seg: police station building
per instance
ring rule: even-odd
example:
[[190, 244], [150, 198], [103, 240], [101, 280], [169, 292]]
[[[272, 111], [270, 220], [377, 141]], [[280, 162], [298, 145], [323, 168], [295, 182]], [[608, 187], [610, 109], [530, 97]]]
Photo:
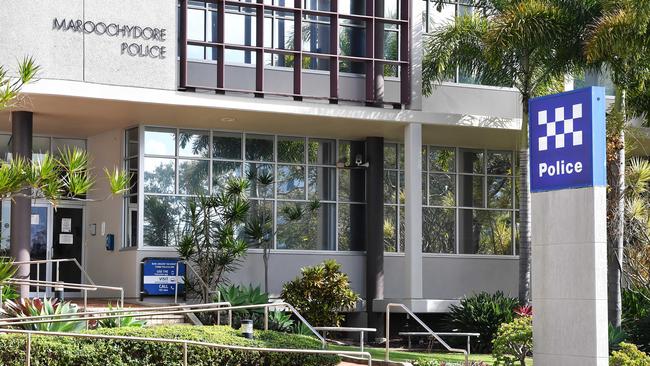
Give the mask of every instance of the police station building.
[[[270, 293], [279, 294], [283, 283], [297, 276], [301, 268], [331, 258], [341, 263], [355, 290], [371, 305], [373, 300], [399, 299], [418, 312], [444, 312], [450, 303], [469, 293], [502, 291], [516, 297], [518, 282], [518, 250], [517, 153], [520, 142], [521, 101], [515, 89], [474, 84], [470, 76], [461, 74], [435, 88], [431, 96], [421, 95], [423, 43], [432, 27], [473, 9], [451, 0], [439, 12], [429, 0], [139, 0], [0, 0], [0, 63], [11, 68], [26, 55], [33, 56], [41, 68], [39, 80], [25, 88], [19, 110], [0, 112], [0, 152], [8, 160], [15, 144], [31, 144], [33, 158], [73, 145], [88, 150], [98, 177], [104, 167], [122, 166], [135, 176], [132, 190], [126, 195], [104, 200], [110, 190], [101, 178], [89, 196], [97, 202], [63, 202], [55, 209], [46, 202], [31, 202], [31, 259], [77, 258], [96, 283], [124, 287], [128, 298], [139, 298], [143, 258], [177, 256], [175, 245], [184, 231], [184, 207], [189, 197], [220, 192], [228, 178], [255, 170], [272, 174], [275, 182], [269, 189], [251, 189], [248, 196], [272, 215], [275, 235], [270, 263]], [[229, 276], [232, 283], [262, 284], [264, 274], [261, 249], [250, 249], [242, 267]], [[321, 202], [317, 213], [298, 221], [289, 221], [280, 214], [284, 205], [307, 204], [315, 198]], [[2, 249], [9, 249], [12, 225], [10, 201], [2, 203]], [[79, 272], [70, 267], [61, 276], [70, 282], [81, 281]], [[547, 167], [548, 174], [580, 170], [580, 166]], [[375, 311], [382, 311], [382, 301], [375, 301]], [[40, 275], [51, 279], [52, 271]]]

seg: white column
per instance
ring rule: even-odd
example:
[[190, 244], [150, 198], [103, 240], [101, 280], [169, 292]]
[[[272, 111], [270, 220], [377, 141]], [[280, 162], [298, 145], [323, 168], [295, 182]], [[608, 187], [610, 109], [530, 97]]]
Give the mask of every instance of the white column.
[[421, 153], [422, 147], [422, 126], [418, 123], [409, 123], [405, 129], [405, 165], [404, 169], [405, 179], [405, 246], [406, 298], [417, 299], [422, 298], [422, 157]]
[[606, 187], [605, 186], [532, 193], [532, 239], [532, 274], [534, 361], [536, 366], [566, 365], [587, 366], [604, 366], [608, 364], [606, 216]]

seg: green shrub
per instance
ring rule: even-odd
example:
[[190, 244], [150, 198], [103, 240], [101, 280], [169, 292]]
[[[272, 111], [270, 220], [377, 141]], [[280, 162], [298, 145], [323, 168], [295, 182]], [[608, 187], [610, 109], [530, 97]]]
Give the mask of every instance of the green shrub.
[[613, 352], [610, 358], [610, 366], [650, 366], [650, 356], [638, 350], [636, 346], [632, 344], [626, 343], [620, 343], [620, 350]]
[[494, 294], [483, 292], [478, 294], [461, 299], [459, 305], [452, 305], [448, 316], [452, 327], [464, 332], [476, 332], [480, 333], [480, 337], [476, 338], [472, 338], [472, 349], [484, 353], [490, 353], [492, 348], [492, 341], [497, 332], [500, 325], [506, 323], [513, 321], [515, 315], [513, 309], [518, 306], [518, 299], [505, 296], [501, 291]]
[[[100, 328], [108, 328], [127, 327], [143, 327], [148, 323], [144, 320], [139, 320], [131, 316], [127, 313], [120, 313], [122, 316], [118, 318], [101, 319], [97, 321], [96, 326]], [[112, 304], [108, 304], [109, 311], [114, 309], [121, 310], [121, 308], [117, 307], [113, 308]], [[108, 312], [106, 315], [118, 315], [119, 313]]]
[[[254, 288], [252, 285], [247, 286], [233, 285], [228, 286], [220, 286], [219, 290], [221, 294], [221, 301], [227, 301], [233, 306], [241, 306], [261, 304], [269, 304], [269, 297], [267, 293], [262, 292], [259, 286]], [[263, 326], [264, 308], [257, 308], [253, 309], [233, 310], [233, 327], [238, 329], [241, 324], [241, 320], [246, 319], [253, 320], [255, 327], [260, 328]]]
[[284, 284], [282, 294], [284, 300], [294, 306], [309, 323], [314, 326], [339, 326], [344, 319], [343, 315], [338, 312], [353, 309], [359, 299], [359, 295], [352, 291], [347, 274], [340, 272], [341, 265], [333, 260], [325, 260], [322, 264], [311, 267], [304, 267], [301, 271], [301, 276], [289, 282]]
[[[32, 365], [63, 366], [73, 365], [96, 366], [169, 366], [181, 364], [183, 354], [181, 344], [146, 342], [128, 340], [106, 340], [34, 336], [32, 340]], [[241, 337], [238, 331], [226, 326], [212, 326], [196, 327], [175, 325], [150, 328], [117, 328], [92, 330], [87, 333], [94, 334], [193, 340], [227, 345], [272, 348], [307, 349], [320, 349], [320, 343], [312, 338], [302, 336], [270, 331], [255, 331], [255, 339], [251, 340]], [[221, 349], [189, 345], [188, 350], [188, 364], [198, 366], [236, 365], [247, 366], [267, 365], [280, 366], [333, 366], [341, 362], [338, 357], [330, 355], [311, 355], [282, 353], [264, 353], [252, 351]], [[25, 339], [24, 335], [0, 335], [0, 364], [4, 366], [16, 366], [25, 364], [24, 359]]]
[[643, 351], [650, 352], [650, 325], [650, 289], [645, 288], [641, 289], [624, 289], [622, 293], [623, 317], [623, 328], [627, 334], [627, 340], [634, 343]]
[[291, 313], [276, 310], [269, 313], [269, 328], [272, 330], [284, 332], [289, 332], [293, 331], [295, 323], [291, 317]]
[[505, 323], [501, 325], [493, 342], [493, 355], [495, 359], [494, 366], [516, 366], [514, 365], [526, 366], [526, 357], [531, 355], [533, 346], [532, 323], [532, 317], [528, 316], [516, 317], [511, 323]]
[[0, 294], [1, 299], [3, 303], [8, 300], [13, 300], [18, 297], [17, 293], [13, 287], [6, 284], [5, 282], [10, 279], [15, 275], [17, 268], [13, 265], [13, 261], [5, 258], [0, 258], [0, 284], [2, 284], [2, 290]]
[[608, 326], [608, 340], [610, 353], [613, 350], [618, 350], [621, 343], [626, 341], [628, 337], [627, 333], [620, 327], [615, 327], [610, 323]]
[[644, 317], [628, 325], [628, 340], [632, 342], [638, 346], [640, 350], [646, 352], [650, 352], [650, 313]]

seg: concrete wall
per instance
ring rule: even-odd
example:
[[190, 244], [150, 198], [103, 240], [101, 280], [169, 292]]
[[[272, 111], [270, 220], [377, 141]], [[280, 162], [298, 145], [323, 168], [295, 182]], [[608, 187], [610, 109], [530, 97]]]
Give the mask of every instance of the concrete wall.
[[[31, 55], [42, 68], [39, 78], [60, 79], [109, 84], [175, 90], [177, 86], [176, 79], [177, 32], [176, 23], [176, 0], [0, 0], [0, 23], [2, 27], [0, 34], [0, 64], [14, 68], [17, 59]], [[71, 30], [55, 29], [54, 18], [97, 23], [157, 28], [166, 30], [164, 41], [102, 34], [78, 32]], [[122, 53], [123, 42], [132, 45], [166, 47], [166, 55], [164, 59], [148, 57], [130, 56], [128, 52]]]
[[468, 84], [445, 83], [434, 88], [432, 95], [423, 98], [422, 109], [425, 112], [445, 113], [452, 114], [486, 116], [501, 118], [521, 118], [521, 101], [518, 91], [510, 88], [500, 88]]
[[[133, 250], [121, 251], [123, 233], [123, 201], [121, 197], [115, 197], [104, 200], [108, 195], [110, 191], [108, 183], [103, 174], [103, 167], [111, 169], [115, 166], [121, 166], [123, 139], [123, 132], [119, 130], [114, 130], [100, 135], [89, 137], [87, 141], [87, 147], [95, 168], [94, 172], [97, 176], [95, 188], [88, 197], [100, 201], [87, 203], [86, 210], [86, 225], [97, 224], [96, 236], [90, 235], [89, 230], [86, 230], [86, 245], [84, 249], [85, 267], [90, 276], [98, 285], [119, 286], [125, 289], [127, 297], [136, 297], [139, 292], [137, 278], [138, 278], [137, 251]], [[111, 252], [105, 249], [105, 243], [106, 237], [101, 232], [102, 223], [105, 223], [105, 234], [115, 234], [115, 250]], [[115, 292], [103, 291], [98, 295], [105, 296], [114, 296]]]
[[[423, 298], [430, 299], [449, 300], [484, 291], [491, 292], [502, 291], [508, 295], [516, 296], [518, 287], [517, 277], [518, 273], [518, 257], [491, 256], [444, 255], [436, 256], [426, 254], [423, 258]], [[385, 258], [385, 298], [406, 298], [404, 269], [405, 259], [403, 255], [387, 254]]]
[[[238, 90], [255, 90], [255, 65], [226, 65], [224, 83], [226, 88]], [[264, 75], [265, 81], [264, 90], [270, 93], [293, 94], [293, 70], [288, 68], [266, 67]], [[326, 98], [330, 97], [329, 78], [329, 72], [310, 70], [303, 70], [302, 94], [306, 96]], [[195, 87], [212, 88], [216, 86], [216, 64], [212, 62], [199, 62], [195, 61], [188, 64], [188, 84]], [[354, 100], [365, 98], [365, 75], [346, 74], [342, 73], [339, 78], [339, 98], [343, 99]], [[400, 103], [400, 83], [398, 79], [391, 78], [385, 80], [385, 101]]]
[[[491, 292], [502, 291], [508, 295], [516, 296], [517, 290], [518, 258], [482, 256], [429, 256], [423, 257], [423, 298], [445, 300], [454, 299], [484, 291]], [[298, 276], [302, 267], [318, 264], [327, 259], [333, 259], [342, 264], [343, 271], [349, 275], [353, 290], [365, 296], [365, 253], [290, 252], [279, 251], [271, 255], [269, 270], [269, 278], [270, 292], [276, 295], [280, 294], [283, 284]], [[387, 254], [385, 258], [385, 298], [405, 298], [404, 255]], [[230, 283], [258, 286], [263, 287], [264, 270], [261, 252], [256, 250], [249, 253], [239, 269], [228, 276]], [[145, 249], [138, 251], [138, 262], [146, 257], [177, 257], [174, 250], [153, 250]], [[129, 280], [134, 283], [127, 287], [139, 286], [139, 266], [137, 266], [138, 275]]]

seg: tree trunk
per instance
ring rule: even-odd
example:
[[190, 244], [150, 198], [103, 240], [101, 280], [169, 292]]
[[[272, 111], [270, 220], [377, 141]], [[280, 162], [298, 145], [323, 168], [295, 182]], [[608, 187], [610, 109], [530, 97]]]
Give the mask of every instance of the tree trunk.
[[[623, 124], [618, 131], [614, 131], [609, 135], [608, 148], [607, 175], [608, 185], [607, 204], [608, 226], [607, 244], [608, 250], [608, 317], [611, 324], [616, 327], [621, 327], [622, 310], [621, 287], [623, 250], [624, 246], [624, 218], [625, 202], [624, 198], [625, 188], [625, 137]], [[622, 117], [625, 122], [625, 92], [617, 90], [613, 113], [622, 113]]]
[[263, 256], [264, 268], [264, 289], [265, 293], [269, 294], [268, 276], [269, 262], [269, 250], [270, 250], [268, 241], [266, 242], [264, 246]]
[[526, 95], [522, 95], [522, 138], [519, 156], [520, 181], [519, 194], [519, 254], [520, 258], [519, 265], [519, 292], [518, 297], [521, 304], [525, 305], [529, 304], [531, 297], [530, 291], [531, 273], [531, 213], [530, 208], [531, 202], [531, 198], [529, 182], [529, 161], [528, 138], [528, 107], [529, 97]]

